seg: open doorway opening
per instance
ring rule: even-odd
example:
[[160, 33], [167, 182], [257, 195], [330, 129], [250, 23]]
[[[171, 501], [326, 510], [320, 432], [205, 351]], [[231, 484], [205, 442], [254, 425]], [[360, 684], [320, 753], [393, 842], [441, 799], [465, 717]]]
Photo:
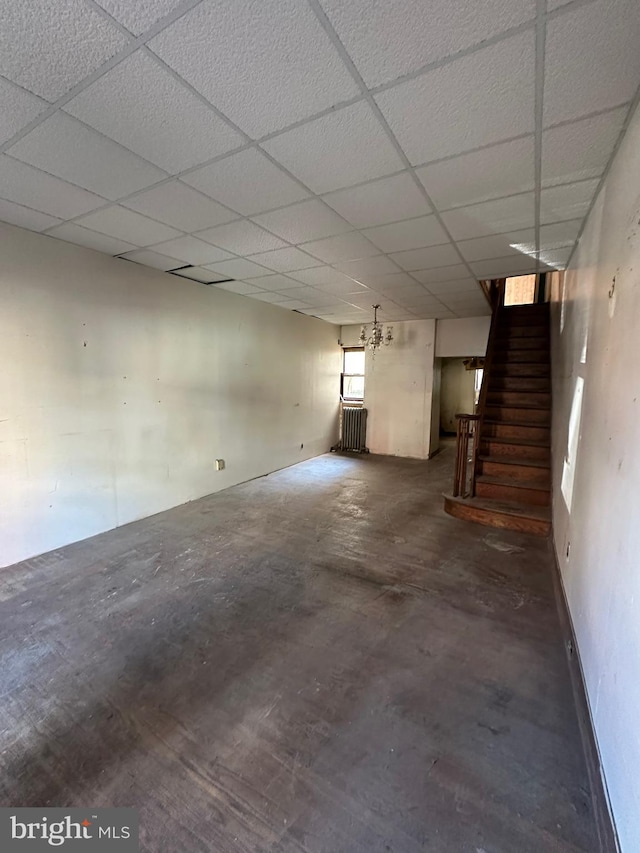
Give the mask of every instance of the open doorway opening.
[[475, 414], [479, 397], [482, 379], [482, 358], [441, 358], [440, 416], [440, 437], [451, 437], [456, 435], [456, 414], [460, 413]]

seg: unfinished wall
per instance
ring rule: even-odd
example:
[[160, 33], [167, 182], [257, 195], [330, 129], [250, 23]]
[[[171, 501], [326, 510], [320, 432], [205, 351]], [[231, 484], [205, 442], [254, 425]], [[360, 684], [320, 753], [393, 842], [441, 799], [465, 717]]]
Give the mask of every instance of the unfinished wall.
[[[327, 451], [336, 440], [340, 363], [337, 326], [9, 226], [0, 227], [0, 477], [0, 565], [6, 565], [182, 503]], [[227, 469], [216, 472], [215, 458], [224, 458]]]
[[[368, 410], [367, 443], [371, 452], [405, 457], [428, 458], [430, 450], [434, 369], [435, 320], [393, 322], [394, 343], [384, 348], [373, 357], [367, 350], [365, 369], [365, 405]], [[343, 326], [340, 338], [345, 346], [357, 346], [361, 326]]]
[[475, 385], [475, 371], [466, 370], [463, 358], [447, 358], [441, 360], [442, 367], [441, 386], [440, 419], [439, 426], [444, 432], [456, 433], [457, 425], [455, 415], [459, 413], [474, 413]]
[[638, 363], [640, 323], [640, 113], [636, 113], [595, 205], [561, 288], [558, 276], [552, 276], [553, 452], [553, 511], [555, 547], [578, 644], [597, 741], [622, 850], [631, 853], [640, 850], [640, 540], [640, 371]]

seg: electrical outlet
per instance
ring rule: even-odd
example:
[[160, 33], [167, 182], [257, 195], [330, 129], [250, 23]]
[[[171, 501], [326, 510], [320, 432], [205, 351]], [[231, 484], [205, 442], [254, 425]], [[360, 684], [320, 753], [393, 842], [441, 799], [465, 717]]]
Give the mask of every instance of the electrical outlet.
[[215, 462], [215, 466], [218, 471], [225, 469], [225, 463], [224, 459], [216, 459]]

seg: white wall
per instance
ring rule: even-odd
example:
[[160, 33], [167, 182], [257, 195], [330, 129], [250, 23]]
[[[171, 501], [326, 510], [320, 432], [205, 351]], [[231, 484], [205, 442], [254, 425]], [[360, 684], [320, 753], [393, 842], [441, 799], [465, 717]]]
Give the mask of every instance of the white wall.
[[[430, 448], [434, 368], [435, 320], [417, 320], [393, 323], [394, 343], [384, 348], [373, 357], [367, 350], [365, 368], [365, 405], [368, 410], [367, 441], [370, 452], [404, 457], [429, 458]], [[341, 341], [346, 346], [358, 346], [361, 326], [342, 326]]]
[[[6, 565], [182, 503], [327, 451], [337, 438], [340, 357], [337, 326], [16, 228], [0, 225], [0, 565]], [[226, 470], [215, 472], [214, 459], [225, 458]]]
[[556, 275], [552, 283], [553, 427], [552, 441], [554, 486], [553, 495], [554, 541], [579, 648], [589, 702], [609, 794], [623, 852], [640, 851], [640, 347], [640, 115], [637, 111], [592, 212], [562, 288]]
[[464, 359], [460, 358], [441, 359], [442, 371], [439, 427], [448, 432], [456, 432], [457, 426], [456, 413], [473, 413], [475, 404], [475, 371], [465, 370]]
[[484, 356], [486, 353], [491, 317], [487, 316], [455, 319], [437, 320], [436, 348], [435, 353], [437, 357], [455, 357]]

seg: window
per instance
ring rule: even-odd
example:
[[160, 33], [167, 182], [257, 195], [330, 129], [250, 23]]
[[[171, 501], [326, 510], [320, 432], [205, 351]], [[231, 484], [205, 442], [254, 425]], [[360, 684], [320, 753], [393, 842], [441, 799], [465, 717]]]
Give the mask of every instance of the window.
[[362, 402], [364, 398], [364, 381], [365, 353], [364, 348], [350, 348], [343, 351], [343, 370], [341, 380], [341, 398], [346, 401], [358, 402]]

